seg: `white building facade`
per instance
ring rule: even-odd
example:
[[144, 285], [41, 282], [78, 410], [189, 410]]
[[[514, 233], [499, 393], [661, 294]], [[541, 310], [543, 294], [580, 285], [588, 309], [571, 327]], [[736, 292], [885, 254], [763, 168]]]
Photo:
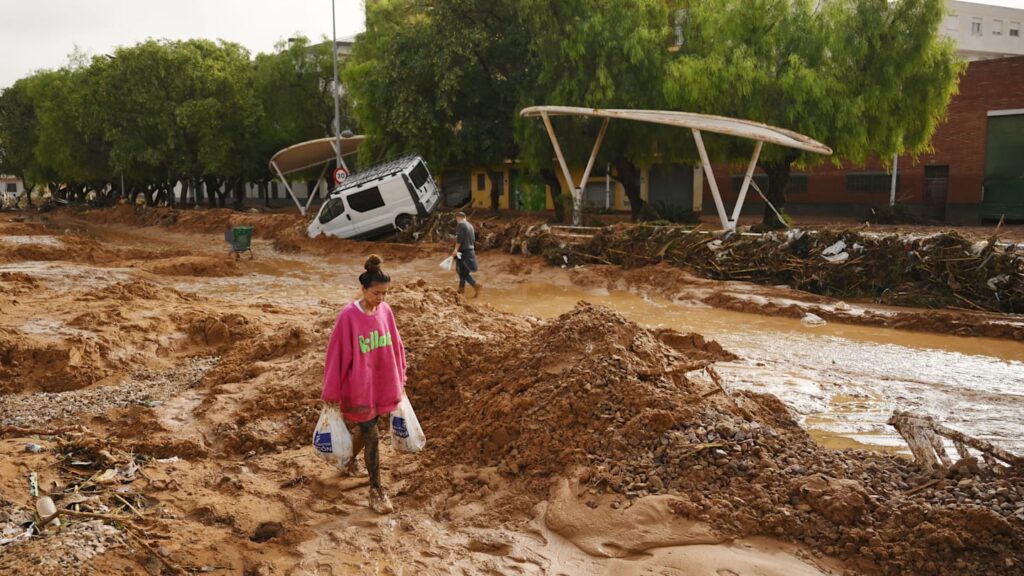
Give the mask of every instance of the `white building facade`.
[[958, 52], [965, 60], [973, 61], [1024, 55], [1024, 9], [1004, 7], [954, 0], [949, 0], [947, 7], [947, 14], [941, 26], [940, 33], [957, 41]]

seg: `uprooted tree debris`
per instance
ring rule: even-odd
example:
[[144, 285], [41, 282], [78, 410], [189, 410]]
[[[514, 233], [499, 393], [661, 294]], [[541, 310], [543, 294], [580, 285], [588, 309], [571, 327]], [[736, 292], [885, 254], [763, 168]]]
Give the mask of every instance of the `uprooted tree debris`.
[[547, 226], [515, 225], [492, 239], [493, 245], [513, 253], [542, 254], [555, 265], [610, 264], [631, 268], [664, 262], [689, 269], [715, 280], [736, 280], [775, 285], [784, 284], [799, 290], [840, 298], [870, 297], [883, 304], [1024, 314], [1024, 245], [1000, 243], [995, 236], [986, 241], [971, 242], [953, 231], [923, 236], [872, 233], [860, 230], [818, 231], [789, 230], [758, 235], [748, 234], [726, 237], [682, 226], [616, 225], [597, 230], [594, 235], [553, 235]]
[[947, 438], [952, 441], [960, 459], [973, 459], [970, 448], [977, 450], [990, 468], [997, 469], [1001, 462], [1011, 466], [1024, 468], [1024, 459], [983, 440], [965, 434], [936, 422], [930, 417], [896, 410], [887, 422], [897, 430], [907, 443], [916, 461], [927, 467], [944, 470], [954, 465], [943, 443], [942, 438]]

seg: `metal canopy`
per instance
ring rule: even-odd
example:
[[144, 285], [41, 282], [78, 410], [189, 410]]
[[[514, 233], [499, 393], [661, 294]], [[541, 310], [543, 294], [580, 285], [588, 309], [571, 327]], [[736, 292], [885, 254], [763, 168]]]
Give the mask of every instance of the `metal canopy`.
[[[727, 117], [672, 111], [616, 109], [601, 109], [561, 106], [535, 106], [523, 109], [519, 114], [523, 117], [542, 117], [567, 183], [573, 186], [573, 223], [579, 225], [579, 213], [582, 196], [610, 119], [619, 119], [654, 123], [690, 129], [698, 149], [705, 174], [708, 180], [723, 229], [734, 231], [764, 142], [813, 153], [832, 155], [832, 149], [808, 137], [792, 131], [760, 123]], [[704, 131], [751, 139], [757, 142], [735, 205], [731, 216], [727, 215], [708, 157], [701, 134]], [[580, 183], [576, 186], [564, 158], [550, 121], [550, 116], [571, 116], [598, 117], [604, 119], [591, 155]]]
[[309, 193], [305, 207], [300, 203], [291, 188], [285, 176], [286, 175], [323, 165], [318, 181], [323, 177], [328, 164], [337, 157], [341, 157], [341, 166], [348, 170], [343, 158], [355, 153], [366, 137], [361, 135], [347, 137], [342, 137], [340, 141], [340, 156], [336, 152], [336, 141], [334, 137], [327, 137], [308, 141], [293, 145], [279, 151], [269, 160], [269, 166], [271, 170], [282, 182], [301, 213], [305, 215], [314, 194]]

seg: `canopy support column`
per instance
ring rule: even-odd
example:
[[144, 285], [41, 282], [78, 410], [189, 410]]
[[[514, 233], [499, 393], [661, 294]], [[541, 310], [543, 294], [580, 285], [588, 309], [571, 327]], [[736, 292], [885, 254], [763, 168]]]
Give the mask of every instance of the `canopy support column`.
[[[313, 191], [310, 191], [307, 197], [305, 208], [303, 210], [303, 215], [305, 215], [308, 210], [314, 196]], [[329, 163], [325, 163], [323, 168], [316, 182], [318, 187], [321, 180], [323, 180], [326, 171]], [[328, 197], [330, 192], [328, 191]]]
[[738, 220], [753, 174], [755, 168], [763, 145], [763, 141], [757, 141], [752, 157], [747, 169], [733, 212], [731, 220], [734, 231]]
[[571, 175], [549, 118], [546, 112], [541, 112], [541, 115], [567, 184], [571, 189], [573, 203], [572, 224], [578, 227], [581, 223], [582, 194], [591, 173], [601, 146], [610, 119], [604, 119], [580, 183], [577, 186]]
[[281, 172], [275, 162], [271, 161], [270, 163], [278, 177], [284, 185], [289, 195], [299, 210], [301, 215], [305, 216], [306, 211], [302, 204], [300, 203], [287, 180]]
[[696, 129], [691, 129], [696, 144], [699, 152], [703, 169], [708, 180], [719, 217], [724, 230], [735, 230], [735, 225], [729, 221], [717, 184], [705, 147], [700, 130]]

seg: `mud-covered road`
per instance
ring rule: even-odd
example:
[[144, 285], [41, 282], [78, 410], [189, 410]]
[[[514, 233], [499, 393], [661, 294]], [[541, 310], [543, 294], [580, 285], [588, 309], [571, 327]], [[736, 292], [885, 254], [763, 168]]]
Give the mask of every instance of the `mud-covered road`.
[[[471, 301], [455, 295], [453, 276], [438, 269], [444, 247], [307, 240], [292, 218], [267, 217], [258, 224], [253, 261], [229, 259], [218, 230], [239, 216], [227, 211], [196, 211], [159, 226], [124, 213], [55, 213], [43, 218], [0, 215], [0, 530], [0, 556], [0, 573], [191, 573], [256, 574], [650, 574], [932, 574], [1021, 573], [1024, 521], [1024, 482], [1017, 476], [967, 469], [918, 491], [933, 476], [908, 462], [902, 442], [885, 422], [893, 409], [914, 409], [1011, 450], [1024, 452], [1024, 343], [941, 334], [925, 311], [900, 310], [904, 317], [919, 313], [925, 333], [835, 322], [813, 327], [772, 312], [787, 308], [838, 309], [840, 316], [889, 312], [860, 303], [841, 304], [779, 288], [711, 282], [656, 269], [628, 272], [602, 267], [567, 270], [496, 251], [481, 253], [483, 296]], [[409, 393], [428, 435], [428, 449], [418, 456], [384, 451], [385, 474], [401, 511], [381, 518], [365, 509], [366, 477], [344, 477], [317, 458], [306, 444], [317, 416], [323, 349], [337, 310], [355, 295], [355, 277], [371, 252], [381, 254], [396, 284], [391, 298], [410, 356]], [[23, 531], [34, 504], [27, 482], [34, 471], [41, 493], [51, 493], [58, 506], [97, 517], [66, 515], [62, 532], [28, 538]], [[703, 368], [713, 365], [726, 391], [716, 395]], [[744, 306], [711, 307], [724, 299]]]

